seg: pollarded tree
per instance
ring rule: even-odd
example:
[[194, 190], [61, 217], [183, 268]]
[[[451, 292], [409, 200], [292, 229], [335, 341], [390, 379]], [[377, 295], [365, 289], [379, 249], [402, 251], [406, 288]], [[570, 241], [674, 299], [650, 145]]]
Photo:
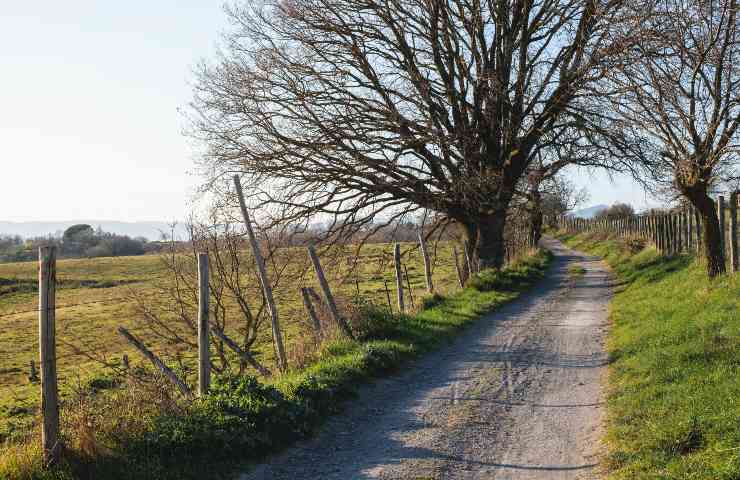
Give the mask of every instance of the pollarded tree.
[[368, 0], [256, 0], [226, 9], [233, 25], [218, 61], [199, 70], [195, 91], [192, 134], [206, 145], [204, 164], [212, 179], [228, 173], [241, 172], [256, 205], [276, 207], [281, 221], [306, 222], [308, 218], [334, 218], [330, 224], [347, 233], [423, 211], [439, 212], [462, 227], [482, 266], [500, 267], [504, 261], [504, 231], [507, 209], [542, 137], [578, 117], [572, 110], [579, 96], [589, 94], [588, 87], [600, 78], [633, 40], [628, 28], [617, 38], [615, 25], [624, 25], [622, 0]]
[[644, 18], [645, 38], [633, 51], [634, 56], [613, 71], [613, 80], [620, 94], [612, 97], [617, 114], [632, 125], [631, 131], [641, 147], [637, 154], [653, 185], [659, 188], [671, 187], [679, 192], [699, 211], [703, 222], [704, 251], [709, 275], [714, 276], [725, 271], [724, 256], [721, 247], [721, 231], [710, 192], [725, 182], [732, 183], [738, 178], [738, 128], [740, 121], [740, 42], [738, 31], [737, 0], [654, 0], [634, 6], [650, 13]]

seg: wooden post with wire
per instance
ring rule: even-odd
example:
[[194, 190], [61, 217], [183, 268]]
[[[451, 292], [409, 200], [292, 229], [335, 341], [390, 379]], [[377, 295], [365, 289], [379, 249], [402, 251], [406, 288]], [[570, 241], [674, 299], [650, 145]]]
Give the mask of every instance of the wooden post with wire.
[[393, 311], [391, 299], [390, 292], [388, 285], [388, 281], [384, 279], [384, 285], [389, 311], [391, 312]]
[[207, 395], [210, 386], [210, 362], [209, 333], [209, 305], [210, 301], [209, 278], [209, 258], [207, 253], [198, 253], [198, 282], [199, 287], [198, 296], [198, 367], [198, 392], [199, 396]]
[[406, 280], [407, 286], [409, 293], [409, 298], [412, 310], [413, 309], [415, 309], [415, 304], [413, 292], [407, 268], [405, 264], [404, 263], [403, 267]]
[[729, 241], [731, 265], [731, 272], [738, 272], [740, 268], [739, 262], [738, 245], [737, 213], [738, 211], [738, 191], [734, 191], [730, 196], [729, 215]]
[[39, 248], [39, 344], [42, 398], [42, 446], [44, 466], [50, 466], [56, 464], [60, 460], [61, 448], [59, 436], [59, 414], [56, 357], [55, 322], [56, 259], [57, 253], [55, 246], [47, 246]]
[[397, 296], [397, 301], [400, 314], [405, 312], [404, 297], [404, 292], [403, 278], [401, 268], [401, 263], [400, 244], [395, 242], [394, 247], [394, 263], [396, 280]]
[[318, 279], [320, 288], [321, 288], [331, 315], [333, 320], [348, 338], [354, 339], [350, 326], [340, 314], [337, 307], [332, 293], [315, 249], [311, 244], [307, 248], [312, 263]]
[[434, 289], [430, 261], [423, 234], [424, 233], [420, 231], [418, 235], [420, 247], [423, 259], [425, 277], [426, 281], [427, 291], [430, 294], [434, 294]]
[[185, 397], [192, 399], [193, 395], [190, 389], [167, 365], [145, 346], [143, 342], [130, 333], [128, 330], [123, 327], [119, 327], [117, 332], [122, 336], [133, 346], [176, 386]]
[[456, 247], [453, 247], [453, 257], [457, 275], [458, 280], [460, 288], [464, 288], [465, 279], [464, 279], [462, 270], [460, 266], [459, 260], [459, 256]]
[[304, 305], [305, 308], [309, 316], [315, 335], [319, 340], [322, 336], [321, 325], [318, 315], [312, 302], [310, 296], [309, 292], [307, 288], [304, 287], [300, 289]]
[[717, 200], [717, 212], [720, 230], [720, 242], [722, 254], [722, 259], [726, 267], [727, 252], [726, 251], [726, 232], [725, 228], [726, 224], [726, 213], [725, 202], [724, 197], [720, 195]]
[[279, 371], [287, 371], [287, 359], [281, 333], [278, 316], [277, 308], [275, 303], [271, 285], [267, 273], [263, 256], [262, 255], [255, 235], [253, 231], [244, 196], [239, 176], [235, 175], [233, 179], [235, 186], [250, 245], [256, 262], [258, 275], [271, 318], [271, 323], [273, 338], [278, 364]]

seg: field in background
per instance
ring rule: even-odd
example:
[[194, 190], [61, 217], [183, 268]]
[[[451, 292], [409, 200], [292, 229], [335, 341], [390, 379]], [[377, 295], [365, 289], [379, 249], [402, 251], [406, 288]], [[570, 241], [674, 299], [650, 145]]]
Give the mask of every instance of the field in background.
[[[136, 320], [136, 310], [131, 294], [143, 299], [157, 295], [156, 284], [165, 280], [165, 270], [160, 256], [62, 260], [58, 261], [57, 320], [57, 349], [60, 390], [63, 395], [103, 373], [104, 367], [84, 354], [91, 351], [97, 356], [104, 355], [110, 362], [119, 362], [125, 352], [135, 363], [141, 358], [116, 332], [117, 326], [125, 326], [138, 335], [157, 353], [166, 347], [153, 340]], [[39, 402], [40, 387], [29, 381], [30, 360], [38, 360], [38, 325], [36, 283], [37, 263], [0, 264], [0, 437], [14, 428], [19, 428], [31, 418]], [[361, 297], [378, 304], [387, 305], [384, 280], [388, 281], [395, 310], [395, 282], [392, 264], [392, 244], [374, 244], [362, 248], [356, 274], [346, 275], [346, 266], [331, 267], [327, 273], [335, 295], [346, 298], [355, 297], [358, 284]], [[297, 289], [302, 286], [317, 286], [311, 271], [304, 285], [281, 285], [275, 291], [288, 355], [307, 332], [307, 319]], [[456, 289], [457, 283], [451, 244], [440, 243], [433, 258], [433, 274], [436, 290], [443, 293]], [[421, 255], [414, 244], [403, 244], [402, 249], [407, 252], [404, 257], [417, 306], [425, 289]], [[256, 349], [264, 363], [273, 367], [273, 352], [269, 324], [264, 321]], [[193, 365], [198, 352], [194, 350], [181, 356], [184, 365]], [[346, 281], [339, 285], [342, 276]]]

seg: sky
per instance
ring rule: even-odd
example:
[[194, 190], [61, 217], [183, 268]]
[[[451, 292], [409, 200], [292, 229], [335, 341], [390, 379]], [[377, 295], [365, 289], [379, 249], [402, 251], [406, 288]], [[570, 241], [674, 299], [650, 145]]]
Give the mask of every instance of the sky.
[[[194, 151], [182, 131], [185, 121], [178, 110], [186, 106], [191, 97], [192, 66], [215, 53], [220, 32], [228, 26], [219, 0], [129, 0], [122, 2], [95, 0], [42, 0], [34, 2], [4, 2], [0, 28], [0, 221], [58, 221], [80, 219], [135, 221], [168, 221], [184, 219], [192, 208], [191, 201], [198, 178], [194, 173]], [[647, 202], [640, 188], [627, 178], [618, 178], [613, 184], [603, 176], [571, 172], [574, 181], [590, 190], [588, 205], [628, 201], [641, 209]]]

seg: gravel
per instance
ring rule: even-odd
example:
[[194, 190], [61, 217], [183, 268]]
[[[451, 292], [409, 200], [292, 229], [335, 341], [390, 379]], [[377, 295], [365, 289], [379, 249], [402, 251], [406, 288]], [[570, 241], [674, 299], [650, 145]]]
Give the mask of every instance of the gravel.
[[[372, 383], [359, 391], [359, 398], [348, 403], [344, 412], [330, 419], [316, 436], [291, 448], [237, 478], [241, 480], [284, 479], [588, 479], [600, 478], [599, 459], [603, 404], [602, 380], [607, 362], [604, 345], [612, 286], [608, 268], [599, 260], [568, 249], [555, 240], [544, 239], [544, 246], [552, 250], [556, 257], [546, 278], [519, 299], [484, 317], [448, 345], [418, 361], [401, 374]], [[567, 270], [573, 263], [585, 267], [585, 275], [570, 275]]]

